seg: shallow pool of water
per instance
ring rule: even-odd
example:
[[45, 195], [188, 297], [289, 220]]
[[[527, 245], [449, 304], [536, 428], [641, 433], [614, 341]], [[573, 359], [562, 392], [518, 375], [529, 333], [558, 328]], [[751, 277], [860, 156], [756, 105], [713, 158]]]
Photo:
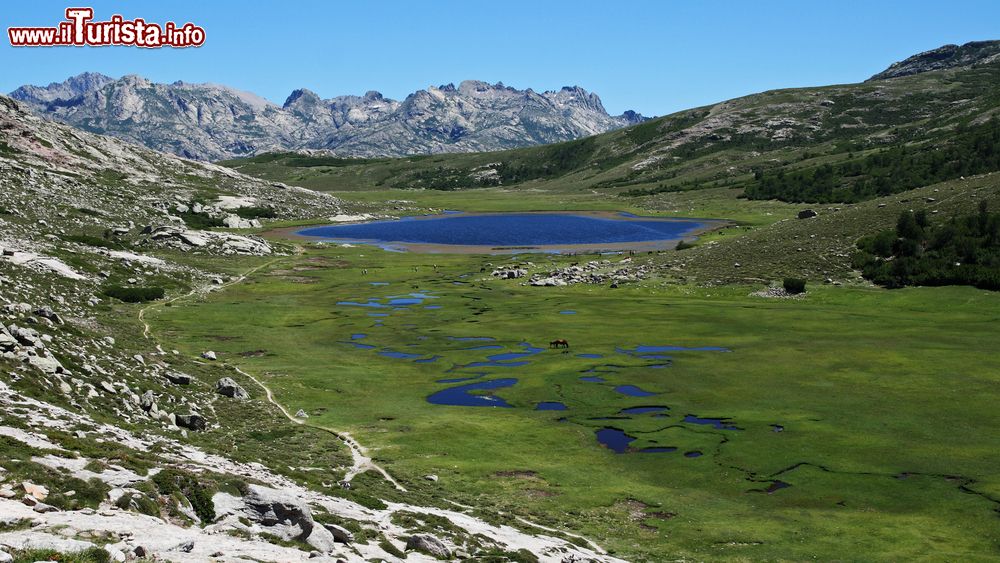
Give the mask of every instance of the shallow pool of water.
[[616, 392], [630, 396], [637, 397], [647, 397], [656, 395], [657, 393], [644, 390], [637, 386], [633, 385], [621, 385], [614, 388]]
[[619, 414], [644, 414], [648, 413], [661, 412], [669, 409], [669, 407], [663, 406], [639, 406], [635, 407], [627, 408], [621, 410]]
[[742, 430], [729, 421], [731, 420], [727, 418], [704, 418], [689, 414], [684, 417], [683, 422], [704, 425], [709, 425], [720, 430]]
[[630, 443], [637, 439], [629, 435], [620, 429], [607, 427], [600, 429], [595, 432], [597, 440], [600, 444], [617, 453], [622, 454], [628, 451]]
[[471, 394], [472, 391], [486, 391], [514, 386], [518, 380], [514, 378], [504, 378], [474, 383], [450, 388], [435, 393], [427, 397], [428, 403], [439, 405], [485, 407], [498, 407], [511, 408], [509, 404], [501, 398], [493, 395]]

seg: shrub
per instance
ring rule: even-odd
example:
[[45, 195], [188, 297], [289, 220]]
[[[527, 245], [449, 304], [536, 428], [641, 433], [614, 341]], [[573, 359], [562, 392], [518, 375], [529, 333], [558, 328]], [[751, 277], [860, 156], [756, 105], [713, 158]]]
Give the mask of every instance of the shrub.
[[178, 214], [187, 226], [193, 229], [200, 230], [204, 229], [224, 226], [223, 219], [211, 217], [204, 213], [197, 213], [190, 211], [182, 213]]
[[277, 217], [277, 213], [273, 209], [266, 207], [243, 207], [236, 210], [236, 214], [240, 217], [246, 219], [272, 219]]
[[113, 242], [97, 236], [82, 234], [77, 234], [75, 235], [64, 235], [60, 237], [65, 241], [78, 243], [89, 246], [112, 249], [118, 246]]
[[692, 248], [696, 245], [694, 243], [682, 240], [680, 241], [679, 241], [676, 247], [678, 251]]
[[793, 295], [805, 292], [806, 280], [795, 278], [785, 278], [783, 282], [783, 286], [786, 292]]
[[213, 491], [194, 477], [184, 472], [170, 469], [166, 469], [154, 476], [152, 480], [161, 494], [165, 495], [182, 494], [190, 503], [193, 510], [200, 520], [205, 524], [213, 522], [216, 517], [214, 503], [212, 499]]
[[165, 295], [165, 290], [161, 287], [134, 287], [112, 286], [104, 289], [104, 295], [129, 303], [142, 303], [162, 299]]

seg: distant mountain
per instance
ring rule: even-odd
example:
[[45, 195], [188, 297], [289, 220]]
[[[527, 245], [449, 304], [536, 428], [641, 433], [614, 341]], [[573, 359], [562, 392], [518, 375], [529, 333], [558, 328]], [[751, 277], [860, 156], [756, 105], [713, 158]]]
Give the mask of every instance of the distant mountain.
[[85, 73], [45, 87], [26, 85], [11, 93], [11, 97], [26, 103], [37, 113], [97, 133], [108, 134], [193, 159], [218, 160], [277, 150], [325, 149], [336, 155], [369, 157], [501, 150], [569, 140], [601, 133], [647, 120], [631, 110], [619, 116], [609, 116], [597, 95], [575, 86], [539, 93], [474, 80], [416, 91], [399, 102], [372, 91], [362, 96], [342, 96], [324, 100], [306, 88], [293, 91], [281, 107], [255, 95], [221, 85], [184, 83], [158, 84], [133, 74], [116, 80], [97, 73]]
[[28, 85], [22, 86], [11, 93], [11, 97], [35, 105], [42, 105], [64, 100], [70, 100], [91, 91], [96, 90], [115, 80], [105, 75], [98, 73], [85, 72], [59, 83], [54, 82], [45, 87]]
[[902, 61], [894, 63], [884, 71], [873, 76], [868, 81], [894, 78], [943, 69], [966, 67], [976, 64], [986, 64], [1000, 59], [1000, 41], [982, 41], [970, 42], [960, 46], [951, 44], [947, 45], [912, 56]]

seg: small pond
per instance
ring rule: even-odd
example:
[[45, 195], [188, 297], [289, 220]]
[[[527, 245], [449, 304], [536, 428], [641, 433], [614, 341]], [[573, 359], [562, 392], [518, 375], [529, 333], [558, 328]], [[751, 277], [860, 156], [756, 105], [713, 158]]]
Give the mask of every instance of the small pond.
[[453, 387], [439, 391], [426, 398], [429, 403], [440, 405], [486, 407], [512, 407], [501, 398], [493, 395], [475, 394], [469, 393], [473, 391], [488, 391], [513, 386], [518, 380], [514, 378], [503, 378]]

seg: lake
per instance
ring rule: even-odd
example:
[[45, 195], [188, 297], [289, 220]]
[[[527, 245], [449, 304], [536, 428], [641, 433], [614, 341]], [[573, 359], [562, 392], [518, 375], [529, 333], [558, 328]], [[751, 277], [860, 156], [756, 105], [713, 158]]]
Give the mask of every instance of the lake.
[[679, 241], [718, 226], [722, 222], [696, 219], [640, 217], [623, 213], [571, 213], [539, 212], [535, 213], [503, 213], [489, 214], [455, 213], [359, 223], [305, 228], [295, 231], [300, 236], [342, 242], [374, 244], [389, 250], [425, 252], [481, 252], [485, 250], [513, 252], [542, 251], [550, 252], [672, 248]]

